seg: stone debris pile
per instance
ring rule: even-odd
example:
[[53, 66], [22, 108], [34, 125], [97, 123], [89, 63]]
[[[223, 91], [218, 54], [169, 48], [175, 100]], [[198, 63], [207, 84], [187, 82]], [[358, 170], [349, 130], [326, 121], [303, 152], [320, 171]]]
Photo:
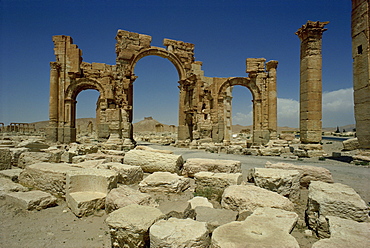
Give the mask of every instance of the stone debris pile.
[[[106, 222], [110, 229], [112, 247], [242, 247], [252, 244], [256, 247], [300, 247], [292, 232], [296, 228], [303, 228], [307, 232], [311, 232], [320, 240], [312, 247], [325, 247], [339, 243], [350, 244], [352, 238], [366, 245], [370, 234], [369, 223], [369, 207], [353, 189], [346, 185], [334, 182], [330, 171], [322, 167], [281, 163], [273, 164], [268, 162], [264, 168], [251, 168], [243, 177], [241, 161], [197, 158], [191, 158], [184, 161], [183, 157], [167, 151], [140, 146], [127, 152], [110, 150], [105, 150], [103, 146], [91, 144], [71, 144], [67, 146], [55, 146], [46, 148], [38, 143], [39, 150], [34, 151], [5, 148], [0, 149], [2, 165], [0, 172], [0, 198], [15, 206], [32, 211], [55, 206], [60, 201], [65, 201], [71, 212], [81, 219], [105, 209], [108, 216]], [[307, 206], [301, 206], [302, 198], [307, 202]], [[277, 142], [270, 142], [271, 147], [276, 146]], [[297, 212], [303, 207], [305, 212]], [[282, 141], [282, 145], [289, 141]]]

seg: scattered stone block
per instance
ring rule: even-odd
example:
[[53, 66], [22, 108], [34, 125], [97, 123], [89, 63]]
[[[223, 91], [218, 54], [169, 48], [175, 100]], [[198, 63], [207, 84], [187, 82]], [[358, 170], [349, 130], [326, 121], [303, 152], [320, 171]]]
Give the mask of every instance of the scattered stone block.
[[190, 203], [191, 209], [195, 209], [197, 207], [201, 206], [206, 207], [213, 208], [213, 204], [211, 202], [210, 203], [206, 197], [197, 196], [187, 201]]
[[235, 221], [220, 226], [213, 231], [211, 242], [211, 247], [219, 248], [240, 247], [258, 247], [262, 248], [267, 247], [286, 247], [299, 248], [299, 245], [297, 241], [293, 236], [289, 234], [292, 230], [298, 219], [298, 215], [296, 213], [273, 208], [258, 208], [244, 221]]
[[254, 168], [250, 170], [250, 174], [252, 178], [250, 180], [257, 186], [268, 190], [273, 191], [290, 199], [291, 201], [296, 202], [300, 199], [300, 180], [302, 175], [300, 171], [296, 170], [287, 170], [271, 168]]
[[18, 168], [18, 163], [20, 155], [25, 152], [29, 151], [31, 149], [26, 148], [22, 147], [24, 148], [11, 148], [9, 149], [11, 153], [12, 158], [11, 163], [13, 166], [17, 166]]
[[117, 186], [117, 175], [114, 171], [101, 169], [84, 169], [77, 171], [71, 171], [67, 172], [66, 181], [66, 201], [68, 206], [75, 215], [79, 217], [83, 216], [87, 216], [93, 214], [97, 210], [101, 209], [105, 207], [105, 200], [107, 195], [109, 191]]
[[222, 225], [236, 220], [238, 216], [238, 212], [232, 210], [224, 209], [216, 209], [208, 207], [199, 206], [195, 208], [195, 220], [207, 223], [207, 227], [211, 234], [213, 232], [215, 228]]
[[326, 239], [322, 239], [316, 242], [312, 246], [312, 248], [337, 248], [360, 247], [370, 247], [370, 223], [360, 223], [355, 221], [332, 216], [327, 216], [329, 225], [330, 233], [330, 238]]
[[0, 148], [0, 170], [4, 170], [11, 169], [12, 163], [12, 158], [10, 150], [6, 148]]
[[282, 152], [282, 148], [280, 147], [265, 147], [267, 148], [263, 148], [259, 150], [260, 155], [263, 156], [280, 156]]
[[161, 202], [158, 207], [166, 216], [165, 219], [168, 219], [172, 217], [180, 219], [193, 218], [194, 218], [195, 214], [194, 209], [191, 208], [191, 204], [187, 201], [182, 200], [178, 201], [169, 201]]
[[173, 152], [168, 150], [164, 150], [154, 149], [150, 147], [146, 146], [137, 146], [136, 145], [135, 150], [141, 150], [155, 152], [163, 153], [168, 154], [173, 154]]
[[350, 151], [355, 150], [360, 148], [360, 146], [357, 138], [350, 138], [352, 139], [348, 139], [342, 142], [343, 146], [343, 150], [346, 151]]
[[350, 219], [355, 221], [362, 222], [368, 220], [369, 208], [361, 198], [355, 191], [355, 190], [346, 185], [339, 183], [335, 183], [331, 184], [318, 181], [312, 181], [309, 188], [308, 199], [308, 207], [306, 211], [306, 217], [309, 227], [313, 229], [320, 238], [326, 238], [330, 237], [329, 228], [326, 217], [329, 216], [334, 216], [346, 219]]
[[51, 153], [43, 152], [23, 152], [19, 157], [18, 163], [18, 167], [24, 169], [26, 166], [38, 163], [45, 162], [51, 162], [53, 156]]
[[37, 191], [19, 192], [13, 192], [5, 194], [6, 200], [12, 204], [27, 210], [39, 210], [53, 206], [57, 205], [56, 202], [57, 202], [57, 198], [48, 193], [41, 191], [35, 190]]
[[67, 164], [59, 163], [38, 163], [27, 166], [20, 174], [19, 177], [19, 183], [30, 188], [34, 188], [50, 193], [59, 197], [64, 197], [66, 190], [66, 176], [67, 172], [72, 171], [83, 170], [80, 168], [73, 167]]
[[8, 178], [4, 178], [0, 177], [0, 192], [24, 192], [29, 191], [27, 187], [25, 187], [20, 184], [14, 182], [10, 179]]
[[242, 173], [223, 173], [203, 172], [199, 172], [195, 174], [195, 180], [196, 186], [195, 191], [198, 195], [200, 194], [205, 196], [209, 199], [214, 199], [219, 201], [221, 198], [225, 188], [231, 185], [237, 185], [241, 184], [242, 180]]
[[110, 229], [110, 233], [111, 237], [112, 247], [149, 247], [150, 243], [149, 238], [149, 229], [153, 224], [159, 220], [164, 218], [165, 216], [158, 208], [147, 206], [142, 206], [134, 204], [119, 209], [109, 214], [106, 221]]
[[21, 169], [8, 169], [6, 170], [0, 170], [0, 177], [6, 178], [12, 180], [14, 182], [18, 182], [18, 178], [20, 174], [23, 170]]
[[182, 176], [168, 172], [154, 172], [154, 173], [150, 175], [144, 179], [139, 183], [139, 190], [144, 193], [151, 192], [179, 193], [185, 191], [186, 189], [190, 187], [190, 179]]
[[143, 180], [144, 174], [142, 168], [139, 166], [128, 165], [119, 163], [108, 163], [103, 165], [108, 166], [108, 168], [113, 170], [117, 172], [118, 174], [118, 183], [124, 184], [127, 185], [134, 184], [138, 183]]
[[144, 172], [150, 173], [157, 172], [167, 172], [180, 174], [179, 173], [183, 165], [183, 159], [181, 155], [168, 154], [164, 153], [154, 152], [142, 150], [132, 150], [127, 152], [124, 159], [125, 164], [141, 166]]
[[225, 189], [224, 193], [222, 197], [221, 206], [226, 209], [230, 209], [235, 211], [239, 211], [246, 210], [253, 211], [259, 207], [268, 207], [282, 209], [288, 211], [293, 211], [294, 207], [293, 203], [288, 199], [277, 193], [252, 185], [231, 185]]
[[302, 176], [300, 182], [301, 186], [307, 188], [308, 188], [309, 185], [311, 181], [321, 181], [329, 183], [333, 183], [334, 182], [330, 171], [324, 168], [320, 167], [304, 165], [295, 165], [288, 163], [280, 163], [272, 164], [268, 162], [265, 166], [267, 168], [272, 168], [290, 170], [297, 170], [302, 172]]
[[149, 231], [150, 237], [150, 248], [175, 247], [209, 247], [210, 241], [209, 233], [206, 226], [206, 223], [197, 221], [190, 219], [183, 219], [171, 218], [167, 220], [160, 220], [150, 227]]
[[190, 158], [188, 159], [187, 159], [182, 171], [182, 175], [189, 177], [194, 177], [196, 173], [201, 172], [227, 173], [241, 173], [241, 161], [229, 160], [206, 159], [200, 158]]
[[[72, 166], [86, 169], [93, 168], [97, 168], [97, 167], [105, 162], [105, 159], [98, 159], [96, 160], [87, 160], [80, 162], [72, 164]], [[77, 156], [72, 159], [74, 160], [72, 161], [76, 161], [76, 159], [74, 159], [81, 156]], [[82, 155], [85, 157], [86, 159], [86, 155]]]
[[125, 185], [123, 185], [113, 189], [107, 194], [105, 202], [105, 209], [107, 213], [113, 212], [113, 211], [118, 209], [132, 204], [136, 204], [146, 206], [151, 206], [156, 207], [157, 205], [154, 200], [150, 195], [146, 193], [142, 193], [139, 191], [131, 188]]

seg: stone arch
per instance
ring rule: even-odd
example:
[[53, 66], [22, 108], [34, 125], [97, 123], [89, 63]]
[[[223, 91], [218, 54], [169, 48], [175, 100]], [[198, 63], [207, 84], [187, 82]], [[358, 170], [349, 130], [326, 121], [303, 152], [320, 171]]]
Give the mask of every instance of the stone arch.
[[106, 92], [105, 94], [104, 88], [101, 83], [97, 80], [92, 79], [88, 78], [80, 78], [70, 85], [68, 87], [65, 92], [65, 99], [71, 99], [75, 100], [78, 94], [84, 90], [93, 89], [93, 90], [97, 90], [100, 94], [100, 98], [105, 99]]
[[141, 50], [138, 54], [137, 53], [131, 61], [131, 63], [129, 69], [133, 75], [134, 73], [134, 69], [138, 61], [144, 57], [152, 55], [161, 57], [169, 60], [175, 67], [177, 71], [179, 76], [179, 80], [183, 80], [186, 79], [186, 71], [183, 64], [180, 59], [177, 55], [163, 48], [155, 47], [151, 47], [146, 49]]
[[255, 81], [249, 78], [245, 77], [232, 77], [234, 78], [229, 78], [223, 82], [219, 88], [218, 93], [218, 110], [219, 122], [224, 127], [220, 127], [223, 131], [223, 141], [227, 143], [230, 142], [232, 133], [232, 127], [231, 99], [231, 95], [227, 96], [227, 88], [238, 85], [245, 87], [250, 90], [253, 100], [253, 130], [259, 130], [261, 122], [259, 119], [262, 112], [261, 95], [261, 89], [257, 85]]

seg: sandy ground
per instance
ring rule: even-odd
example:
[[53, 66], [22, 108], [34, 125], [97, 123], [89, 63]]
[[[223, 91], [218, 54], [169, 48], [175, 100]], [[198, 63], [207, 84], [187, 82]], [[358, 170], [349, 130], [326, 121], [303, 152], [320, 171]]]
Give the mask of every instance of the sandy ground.
[[[64, 201], [60, 200], [58, 206], [39, 211], [28, 211], [17, 208], [8, 204], [4, 199], [0, 197], [0, 247], [9, 248], [16, 247], [29, 248], [44, 247], [111, 247], [109, 232], [108, 226], [104, 222], [107, 216], [103, 210], [94, 215], [88, 217], [78, 218], [69, 210]], [[263, 157], [221, 154], [207, 153], [203, 151], [185, 149], [168, 146], [150, 145], [152, 148], [172, 150], [176, 154], [181, 154], [185, 159], [190, 158], [204, 158], [227, 159], [238, 160], [242, 162], [243, 175], [252, 167], [264, 167], [267, 161], [274, 163], [279, 162], [287, 162], [295, 164], [319, 166], [329, 169], [332, 173], [335, 182], [339, 182], [350, 186], [355, 189], [364, 200], [368, 203], [370, 202], [370, 168], [363, 166], [358, 166], [343, 162], [331, 159], [327, 159], [322, 161], [317, 158], [298, 160], [294, 160], [288, 157]], [[313, 237], [306, 237], [303, 232], [305, 228], [303, 222], [300, 221], [293, 233], [302, 248], [310, 247], [317, 239]], [[324, 148], [330, 155], [332, 151], [339, 151], [341, 148], [341, 142], [332, 142], [332, 144], [324, 144]], [[305, 206], [305, 196], [308, 192], [302, 191], [302, 201], [297, 207], [297, 211], [302, 218]]]

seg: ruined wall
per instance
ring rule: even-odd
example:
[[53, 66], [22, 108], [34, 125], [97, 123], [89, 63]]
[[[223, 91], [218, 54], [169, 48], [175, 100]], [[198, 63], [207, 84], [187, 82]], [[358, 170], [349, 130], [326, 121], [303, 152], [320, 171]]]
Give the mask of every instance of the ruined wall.
[[360, 147], [364, 149], [370, 149], [370, 50], [370, 42], [369, 38], [370, 32], [370, 0], [352, 0], [352, 45], [353, 67], [353, 77], [354, 99], [355, 109], [356, 131]]
[[132, 124], [133, 108], [133, 92], [134, 82], [137, 77], [134, 72], [136, 63], [143, 57], [153, 55], [165, 58], [172, 62], [178, 72], [179, 78], [179, 117], [178, 140], [208, 139], [211, 141], [229, 143], [232, 135], [232, 111], [231, 106], [233, 85], [241, 85], [246, 87], [252, 92], [254, 106], [253, 110], [254, 142], [259, 143], [266, 143], [271, 138], [276, 136], [277, 123], [276, 118], [276, 73], [277, 61], [271, 61], [267, 63], [265, 59], [247, 59], [247, 72], [250, 77], [232, 78], [217, 78], [205, 77], [201, 68], [202, 62], [194, 60], [194, 44], [164, 38], [163, 44], [166, 48], [151, 46], [151, 36], [120, 30], [118, 30], [116, 37], [116, 65], [109, 65], [101, 63], [88, 63], [82, 61], [82, 52], [73, 42], [71, 37], [62, 35], [53, 37], [56, 62], [51, 62], [50, 83], [50, 102], [48, 139], [65, 143], [74, 142], [76, 138], [76, 97], [82, 91], [88, 89], [96, 89], [100, 94], [96, 107], [97, 133], [100, 138], [117, 137], [127, 144], [134, 144]]

